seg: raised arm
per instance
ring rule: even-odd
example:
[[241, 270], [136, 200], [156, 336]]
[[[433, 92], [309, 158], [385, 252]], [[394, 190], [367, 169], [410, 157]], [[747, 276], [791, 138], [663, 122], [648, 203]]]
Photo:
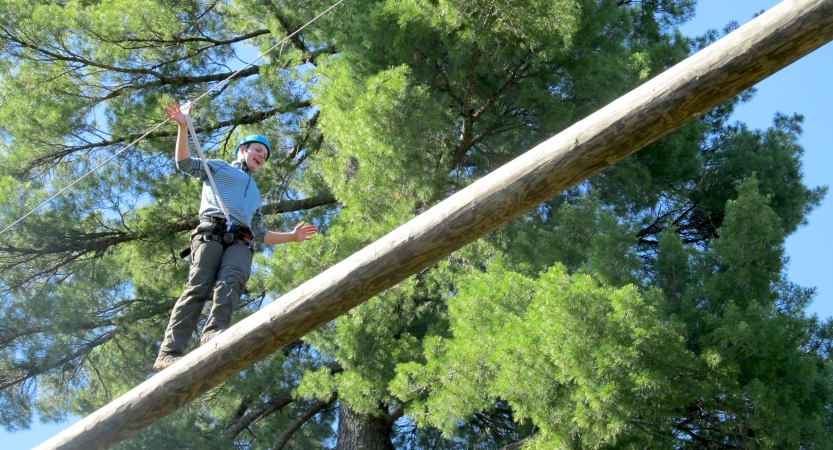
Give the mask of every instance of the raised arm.
[[174, 101], [165, 105], [164, 110], [167, 117], [177, 123], [178, 129], [175, 151], [175, 160], [179, 161], [187, 159], [190, 157], [190, 153], [188, 141], [188, 136], [187, 125], [185, 116], [186, 112], [183, 112], [177, 102]]

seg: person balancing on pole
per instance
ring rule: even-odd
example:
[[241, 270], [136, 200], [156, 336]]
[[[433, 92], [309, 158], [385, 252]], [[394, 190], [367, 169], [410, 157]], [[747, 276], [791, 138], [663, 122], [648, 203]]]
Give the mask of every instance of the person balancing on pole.
[[188, 342], [195, 330], [205, 302], [210, 298], [213, 303], [199, 343], [204, 345], [227, 328], [250, 274], [254, 248], [253, 241], [269, 245], [309, 240], [317, 231], [316, 226], [300, 224], [289, 234], [264, 230], [260, 193], [251, 175], [263, 167], [270, 155], [270, 142], [261, 135], [251, 135], [241, 139], [236, 150], [236, 160], [230, 164], [222, 160], [206, 160], [190, 156], [188, 137], [189, 119], [176, 101], [163, 108], [167, 117], [177, 123], [178, 128], [175, 155], [177, 169], [203, 182], [202, 197], [199, 213], [200, 224], [191, 234], [191, 264], [186, 288], [175, 304], [153, 369], [157, 371], [165, 369], [183, 356]]

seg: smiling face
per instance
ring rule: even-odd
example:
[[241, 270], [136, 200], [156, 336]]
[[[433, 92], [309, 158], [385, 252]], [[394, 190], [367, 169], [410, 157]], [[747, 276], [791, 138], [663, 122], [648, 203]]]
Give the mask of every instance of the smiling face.
[[265, 145], [258, 142], [252, 142], [240, 146], [238, 152], [238, 160], [245, 164], [251, 172], [256, 172], [262, 168], [268, 155], [268, 150]]

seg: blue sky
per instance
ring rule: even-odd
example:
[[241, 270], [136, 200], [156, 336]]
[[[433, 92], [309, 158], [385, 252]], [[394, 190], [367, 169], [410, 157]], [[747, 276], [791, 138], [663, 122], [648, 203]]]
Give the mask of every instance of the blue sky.
[[[752, 101], [739, 107], [733, 119], [744, 122], [751, 128], [763, 129], [771, 125], [776, 112], [788, 114], [799, 113], [805, 115], [804, 132], [800, 142], [805, 149], [804, 163], [805, 181], [809, 186], [830, 185], [833, 178], [833, 154], [829, 151], [833, 142], [833, 89], [830, 85], [833, 81], [833, 44], [829, 44], [758, 84], [758, 94]], [[833, 253], [833, 241], [825, 232], [833, 229], [833, 201], [828, 199], [809, 218], [809, 224], [801, 228], [787, 240], [786, 249], [791, 260], [788, 269], [789, 278], [800, 285], [817, 288], [817, 294], [809, 311], [824, 318], [833, 316], [833, 280], [829, 275], [827, 260]], [[699, 0], [697, 16], [681, 28], [688, 36], [701, 35], [708, 29], [721, 29], [732, 20], [744, 24], [753, 18], [756, 13], [770, 8], [780, 2], [774, 0]], [[71, 422], [55, 425], [34, 424], [32, 429], [17, 433], [0, 432], [2, 447], [8, 450], [30, 449], [66, 428]]]

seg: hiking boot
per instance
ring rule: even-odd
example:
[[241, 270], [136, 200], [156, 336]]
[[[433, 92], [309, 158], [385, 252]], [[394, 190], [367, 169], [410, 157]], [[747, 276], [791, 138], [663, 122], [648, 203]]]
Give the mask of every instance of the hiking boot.
[[178, 355], [160, 351], [152, 369], [157, 372], [164, 370], [175, 362], [182, 358], [182, 355]]
[[223, 329], [216, 329], [218, 330], [213, 330], [205, 332], [203, 334], [201, 338], [200, 343], [201, 346], [205, 345], [211, 340], [215, 337], [220, 334], [225, 330]]

